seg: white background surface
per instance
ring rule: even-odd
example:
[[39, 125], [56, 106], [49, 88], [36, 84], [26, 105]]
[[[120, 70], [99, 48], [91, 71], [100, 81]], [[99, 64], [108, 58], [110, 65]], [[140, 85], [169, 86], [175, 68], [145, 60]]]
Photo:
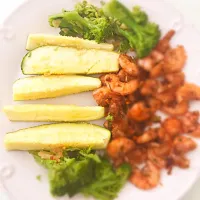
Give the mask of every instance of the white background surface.
[[[166, 0], [164, 1], [169, 2], [180, 11], [181, 11], [185, 18], [187, 23], [190, 24], [194, 25], [199, 31], [200, 34], [200, 1], [198, 0]], [[16, 6], [23, 2], [23, 0], [0, 0], [0, 26], [6, 16], [9, 15]], [[199, 200], [200, 198], [200, 179], [196, 184], [182, 200]], [[154, 1], [158, 1], [160, 0], [156, 0]]]

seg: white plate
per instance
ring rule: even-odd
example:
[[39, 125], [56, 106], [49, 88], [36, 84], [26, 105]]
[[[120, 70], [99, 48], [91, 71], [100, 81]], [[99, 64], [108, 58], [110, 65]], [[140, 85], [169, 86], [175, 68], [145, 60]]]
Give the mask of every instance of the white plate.
[[[13, 102], [12, 97], [12, 84], [21, 75], [20, 66], [21, 61], [26, 52], [25, 47], [26, 40], [29, 33], [58, 33], [58, 30], [51, 28], [48, 24], [48, 15], [60, 12], [62, 8], [69, 9], [73, 9], [74, 5], [79, 0], [32, 0], [23, 4], [9, 16], [0, 29], [0, 62], [1, 66], [0, 81], [0, 108], [6, 104], [23, 103], [21, 102]], [[25, 152], [5, 152], [3, 145], [3, 136], [8, 132], [22, 128], [36, 125], [39, 123], [12, 123], [7, 120], [3, 113], [0, 113], [0, 200], [4, 198], [3, 194], [8, 193], [10, 199], [17, 200], [49, 200], [53, 199], [49, 193], [47, 174], [43, 168], [36, 164], [31, 155]], [[163, 33], [172, 28], [176, 29], [177, 33], [173, 41], [173, 45], [183, 44], [187, 50], [188, 56], [188, 61], [185, 71], [187, 75], [187, 80], [195, 83], [200, 84], [200, 69], [199, 64], [200, 42], [200, 36], [191, 26], [185, 25], [182, 15], [167, 3], [160, 0], [134, 0], [134, 3], [142, 6], [149, 14], [152, 20], [160, 24]], [[151, 191], [143, 191], [136, 188], [132, 184], [127, 184], [120, 194], [118, 199], [124, 199], [128, 200], [137, 199], [142, 200], [146, 199], [163, 200], [175, 200], [180, 198], [194, 183], [199, 176], [200, 168], [200, 147], [189, 155], [191, 162], [191, 166], [189, 170], [185, 170], [177, 169], [173, 170], [172, 177], [163, 172], [161, 181], [162, 185]], [[96, 105], [90, 93], [81, 93], [83, 94], [73, 95], [56, 99], [52, 99], [32, 102], [31, 103], [59, 103], [83, 105]], [[133, 5], [133, 1], [129, 0], [123, 0], [123, 3], [131, 8]], [[195, 109], [200, 108], [200, 103], [195, 103], [191, 106]], [[85, 198], [78, 194], [73, 200], [80, 200]], [[37, 175], [42, 175], [42, 181], [35, 180]], [[95, 0], [91, 0], [92, 3], [99, 4], [100, 1]], [[66, 196], [60, 199], [69, 199]], [[95, 123], [101, 124], [101, 121]]]

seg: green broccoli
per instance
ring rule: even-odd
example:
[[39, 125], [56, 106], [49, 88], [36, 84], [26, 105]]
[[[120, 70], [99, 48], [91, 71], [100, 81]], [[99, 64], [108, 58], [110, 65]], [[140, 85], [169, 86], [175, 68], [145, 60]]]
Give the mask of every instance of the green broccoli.
[[134, 21], [138, 24], [146, 24], [148, 22], [148, 18], [147, 14], [143, 11], [141, 10], [140, 6], [134, 6], [132, 12], [133, 18], [134, 16]]
[[[160, 31], [158, 25], [155, 24], [147, 21], [147, 17], [145, 17], [145, 15], [140, 9], [136, 8], [136, 10], [132, 13], [122, 4], [119, 1], [115, 0], [111, 0], [111, 1], [103, 6], [103, 10], [106, 15], [114, 18], [127, 26], [128, 30], [124, 30], [119, 27], [118, 28], [118, 32], [122, 35], [129, 41], [130, 45], [136, 52], [138, 57], [140, 58], [148, 55], [158, 42], [160, 37]], [[141, 18], [141, 20], [139, 20], [139, 15]]]
[[83, 3], [77, 3], [75, 11], [65, 11], [65, 10], [61, 13], [60, 14], [52, 15], [49, 17], [49, 24], [54, 27], [58, 27], [61, 29], [60, 33], [61, 35], [70, 36], [75, 36], [90, 40], [94, 40], [99, 43], [104, 42], [108, 39], [112, 37], [114, 29], [113, 27], [113, 23], [111, 23], [110, 19], [103, 14], [102, 10], [90, 4], [89, 4], [85, 1], [81, 2]]

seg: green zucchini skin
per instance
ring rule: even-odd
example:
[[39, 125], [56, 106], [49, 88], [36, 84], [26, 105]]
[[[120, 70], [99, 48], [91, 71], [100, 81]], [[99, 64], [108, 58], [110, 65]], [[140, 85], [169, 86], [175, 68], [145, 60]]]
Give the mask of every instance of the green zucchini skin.
[[58, 124], [52, 124], [44, 125], [23, 129], [13, 132], [6, 134], [4, 138], [4, 144], [6, 149], [9, 150], [49, 150], [57, 148], [88, 148], [90, 147], [94, 149], [105, 149], [107, 146], [110, 139], [111, 135], [110, 131], [102, 127], [95, 125], [87, 123], [60, 123]]
[[113, 72], [117, 72], [119, 69], [119, 64], [118, 62], [119, 54], [114, 52], [101, 50], [91, 49], [79, 49], [67, 47], [49, 46], [44, 46], [35, 49], [27, 53], [24, 57], [21, 63], [21, 69], [23, 74], [28, 75], [56, 75], [79, 74], [85, 74], [83, 75], [92, 74], [106, 73]]

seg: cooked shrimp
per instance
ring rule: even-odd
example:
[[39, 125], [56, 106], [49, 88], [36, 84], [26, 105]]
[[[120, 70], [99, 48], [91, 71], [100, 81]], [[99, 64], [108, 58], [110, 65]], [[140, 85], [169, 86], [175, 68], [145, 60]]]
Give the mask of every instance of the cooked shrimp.
[[[155, 98], [159, 100], [164, 104], [170, 104], [175, 102], [176, 100], [176, 89], [174, 88], [170, 88], [172, 89], [165, 90], [165, 91], [161, 93], [153, 94]], [[158, 89], [160, 89], [159, 87]]]
[[158, 81], [153, 79], [147, 79], [142, 86], [140, 90], [141, 94], [145, 96], [150, 96], [155, 93], [157, 92], [158, 86]]
[[182, 125], [181, 120], [178, 120], [180, 119], [173, 117], [169, 117], [171, 118], [167, 118], [162, 124], [162, 126], [166, 132], [167, 133], [172, 137], [173, 137], [181, 133], [182, 131]]
[[151, 54], [149, 55], [153, 58], [154, 64], [156, 64], [163, 60], [164, 59], [164, 55], [160, 52], [156, 50], [152, 50]]
[[191, 112], [187, 112], [181, 119], [183, 127], [183, 132], [186, 133], [190, 133], [196, 130], [196, 129], [198, 125], [199, 113], [198, 111], [195, 111]]
[[138, 78], [140, 81], [144, 81], [148, 79], [149, 77], [149, 72], [148, 72], [142, 68], [139, 68], [139, 73]]
[[139, 85], [139, 81], [137, 80], [132, 80], [127, 83], [118, 82], [118, 84], [111, 84], [111, 90], [114, 92], [119, 94], [123, 96], [128, 95], [135, 92], [138, 89]]
[[160, 169], [165, 168], [166, 164], [166, 163], [165, 159], [161, 157], [156, 154], [153, 148], [149, 148], [148, 151], [148, 160], [152, 162], [154, 165]]
[[200, 125], [199, 123], [197, 127], [190, 135], [197, 138], [200, 138]]
[[106, 86], [105, 77], [107, 75], [103, 74], [105, 75], [101, 75], [99, 78], [102, 84], [102, 86]]
[[172, 143], [173, 142], [166, 142], [164, 143], [156, 143], [156, 146], [154, 146], [151, 144], [150, 143], [150, 147], [154, 152], [157, 156], [166, 158], [171, 153]]
[[105, 78], [107, 87], [108, 87], [114, 92], [123, 96], [128, 95], [134, 92], [138, 89], [139, 85], [139, 81], [137, 80], [132, 80], [126, 83], [120, 82], [118, 77], [116, 76], [118, 75], [112, 74], [108, 74], [110, 75], [106, 75]]
[[142, 68], [147, 71], [151, 71], [153, 67], [155, 64], [153, 60], [154, 59], [149, 56], [138, 60], [138, 65]]
[[160, 127], [158, 131], [158, 140], [163, 143], [171, 143], [172, 141], [171, 135], [167, 133], [165, 129], [162, 127]]
[[93, 96], [99, 106], [104, 106], [104, 107], [109, 105], [110, 100], [109, 99], [114, 95], [115, 95], [110, 89], [105, 86], [104, 86], [100, 88], [95, 90], [93, 93]]
[[117, 138], [113, 140], [108, 144], [107, 148], [107, 152], [110, 157], [110, 158], [115, 159], [119, 158], [120, 157], [124, 157], [125, 153], [126, 154], [135, 148], [135, 143], [131, 140], [125, 137], [119, 137], [121, 138]]
[[124, 98], [121, 96], [117, 95], [113, 95], [111, 99], [110, 98], [110, 102], [108, 108], [108, 112], [115, 118], [123, 118], [125, 115], [124, 109], [125, 103]]
[[133, 172], [130, 178], [131, 183], [132, 183], [137, 187], [141, 189], [147, 190], [152, 189], [158, 185], [160, 180], [160, 171], [151, 161], [147, 161], [146, 165], [140, 170], [141, 169], [137, 169], [133, 170]]
[[150, 128], [149, 130], [145, 131], [142, 135], [137, 138], [136, 142], [139, 144], [141, 144], [149, 142], [156, 139], [158, 135], [157, 130], [158, 129], [154, 129]]
[[165, 73], [173, 73], [178, 72], [182, 70], [185, 64], [187, 58], [185, 50], [183, 46], [179, 46], [173, 49], [171, 49], [165, 54], [164, 63], [164, 68], [163, 68]]
[[174, 30], [171, 30], [161, 39], [156, 47], [156, 51], [157, 50], [162, 53], [165, 53], [170, 47], [170, 43], [169, 43], [173, 36], [174, 36], [175, 32]]
[[151, 117], [151, 109], [146, 107], [144, 103], [145, 102], [139, 102], [135, 104], [129, 109], [128, 113], [128, 117], [133, 120], [140, 122], [147, 120]]
[[119, 59], [119, 63], [121, 67], [122, 67], [124, 71], [128, 73], [129, 75], [133, 76], [137, 76], [139, 72], [137, 65], [134, 63], [131, 57], [125, 54], [120, 54]]
[[194, 142], [191, 138], [184, 136], [177, 136], [174, 140], [173, 144], [175, 152], [180, 154], [184, 154], [195, 149], [197, 146], [196, 142]]
[[130, 75], [123, 69], [121, 69], [118, 73], [119, 80], [122, 82], [129, 82], [129, 81], [134, 79], [134, 77]]
[[178, 155], [174, 153], [172, 153], [168, 159], [167, 162], [168, 162], [167, 167], [167, 168], [171, 168], [175, 165], [181, 168], [186, 169], [184, 168], [189, 168], [190, 162], [187, 158], [184, 157], [184, 155], [179, 155], [181, 154]]
[[146, 99], [146, 102], [148, 106], [151, 110], [153, 113], [160, 109], [161, 107], [161, 101], [152, 97], [150, 97]]
[[179, 89], [176, 94], [177, 101], [179, 101], [179, 102], [183, 100], [200, 100], [200, 87], [194, 84], [190, 83], [186, 83], [180, 88]]
[[134, 94], [130, 94], [126, 96], [125, 97], [125, 101], [127, 105], [135, 103], [137, 100], [137, 98], [135, 94], [133, 93]]
[[161, 62], [156, 65], [151, 69], [150, 74], [150, 78], [157, 78], [163, 75], [164, 73], [163, 69], [164, 63], [162, 60]]
[[174, 116], [179, 116], [183, 115], [188, 112], [189, 108], [189, 104], [188, 101], [183, 101], [181, 102], [174, 105], [176, 106], [171, 106], [165, 105], [161, 107], [161, 109], [164, 113]]
[[135, 147], [137, 148], [133, 150], [126, 154], [125, 159], [126, 162], [130, 163], [131, 166], [133, 166], [144, 163], [147, 159], [147, 152], [146, 148], [139, 148]]
[[179, 87], [183, 85], [185, 80], [185, 76], [183, 72], [178, 72], [176, 73], [171, 74], [167, 74], [166, 73], [165, 78], [168, 82], [169, 84], [170, 82], [170, 87], [175, 87], [173, 86], [178, 87]]
[[128, 120], [126, 119], [119, 119], [121, 120], [117, 119], [119, 120], [114, 120], [112, 123], [112, 137], [113, 139], [121, 137], [125, 137], [130, 136], [133, 134], [134, 134], [134, 129], [132, 129], [128, 123]]

